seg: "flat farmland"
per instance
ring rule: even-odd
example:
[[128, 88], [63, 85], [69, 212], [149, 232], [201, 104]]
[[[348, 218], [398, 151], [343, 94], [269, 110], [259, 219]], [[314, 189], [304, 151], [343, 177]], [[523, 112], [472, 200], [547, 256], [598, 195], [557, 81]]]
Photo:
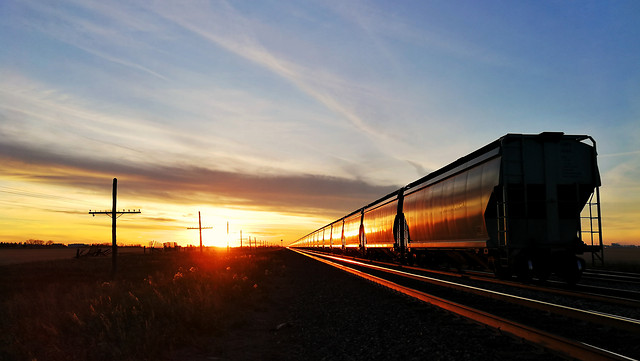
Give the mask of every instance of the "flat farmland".
[[629, 247], [619, 248], [605, 248], [604, 255], [606, 264], [609, 261], [616, 264], [621, 263], [636, 263], [640, 264], [640, 247], [633, 248]]
[[119, 271], [115, 277], [110, 277], [110, 257], [92, 257], [35, 262], [0, 266], [0, 349], [0, 360], [98, 361], [115, 360], [130, 361], [139, 360], [194, 361], [217, 360], [465, 360], [557, 360], [554, 356], [499, 334], [493, 333], [427, 304], [419, 303], [325, 264], [284, 249], [233, 249], [229, 251], [211, 249], [205, 252], [156, 252], [144, 254], [124, 254], [119, 260]]
[[[243, 249], [171, 252], [143, 252], [142, 248], [121, 248], [117, 276], [111, 277], [111, 256], [74, 259], [75, 248], [42, 250], [32, 249], [0, 250], [0, 256], [9, 258], [12, 264], [0, 266], [0, 360], [168, 360], [228, 360], [373, 359], [396, 360], [416, 359], [447, 360], [555, 360], [554, 356], [478, 327], [425, 304], [419, 304], [329, 266], [284, 249], [247, 250]], [[640, 253], [638, 248], [609, 248], [604, 251], [608, 267], [615, 269], [616, 263], [638, 265]], [[404, 342], [388, 342], [397, 338]]]
[[[604, 253], [604, 269], [634, 272], [640, 272], [640, 247], [617, 247], [613, 248], [605, 248]], [[587, 259], [591, 257], [584, 257]]]
[[[0, 265], [16, 264], [30, 262], [44, 261], [64, 259], [69, 259], [75, 257], [78, 248], [45, 248], [41, 249], [0, 249]], [[631, 247], [621, 247], [619, 248], [605, 248], [604, 254], [605, 262], [605, 266], [609, 266], [613, 267], [620, 266], [636, 266], [640, 269], [640, 247], [633, 248]], [[119, 247], [117, 251], [121, 254], [139, 254], [144, 253], [144, 249], [140, 247]], [[80, 250], [86, 252], [90, 247], [81, 247]], [[584, 255], [583, 257], [590, 262], [590, 255]], [[103, 250], [110, 250], [110, 247], [102, 247]]]
[[[0, 265], [5, 265], [32, 262], [68, 259], [75, 257], [78, 248], [52, 248], [30, 249], [28, 248], [20, 249], [5, 248], [0, 250]], [[118, 250], [119, 254], [130, 253], [143, 253], [143, 248], [137, 247], [120, 247]], [[90, 247], [81, 247], [80, 250], [86, 252]], [[102, 247], [102, 250], [111, 249], [108, 247]]]

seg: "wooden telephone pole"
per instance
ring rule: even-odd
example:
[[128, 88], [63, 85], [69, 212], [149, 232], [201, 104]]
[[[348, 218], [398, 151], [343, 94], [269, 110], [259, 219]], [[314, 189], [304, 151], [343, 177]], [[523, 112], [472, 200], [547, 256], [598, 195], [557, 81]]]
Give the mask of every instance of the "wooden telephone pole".
[[109, 211], [89, 211], [89, 215], [90, 214], [94, 216], [97, 214], [106, 214], [112, 218], [112, 277], [115, 277], [117, 265], [117, 254], [116, 231], [116, 219], [120, 217], [122, 214], [137, 213], [141, 213], [140, 209], [136, 210], [127, 210], [117, 211], [116, 207], [117, 201], [117, 180], [115, 177], [113, 180], [112, 203], [112, 209]]
[[214, 227], [202, 227], [201, 222], [200, 210], [198, 213], [199, 225], [197, 228], [195, 227], [187, 227], [187, 229], [198, 229], [199, 230], [200, 242], [200, 252], [204, 251], [203, 250], [202, 237], [202, 229], [211, 229]]

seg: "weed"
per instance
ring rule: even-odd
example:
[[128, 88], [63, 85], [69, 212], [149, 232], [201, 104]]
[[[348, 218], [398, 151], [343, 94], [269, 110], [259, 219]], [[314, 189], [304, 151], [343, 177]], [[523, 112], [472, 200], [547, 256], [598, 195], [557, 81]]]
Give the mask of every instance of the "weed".
[[4, 290], [0, 297], [0, 351], [0, 359], [14, 360], [145, 360], [165, 357], [177, 348], [198, 345], [203, 339], [227, 332], [232, 326], [243, 322], [243, 310], [260, 301], [260, 286], [268, 273], [268, 257], [261, 255], [247, 255], [239, 250], [228, 254], [190, 252], [143, 255], [128, 255], [120, 258], [119, 273], [115, 280], [109, 280], [109, 260], [71, 260], [7, 266], [0, 268], [0, 288]]

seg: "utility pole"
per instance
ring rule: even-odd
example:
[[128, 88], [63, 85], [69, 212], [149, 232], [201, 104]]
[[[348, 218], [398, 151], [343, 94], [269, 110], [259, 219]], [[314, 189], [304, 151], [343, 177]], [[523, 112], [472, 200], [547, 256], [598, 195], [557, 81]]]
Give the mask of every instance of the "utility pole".
[[124, 214], [137, 213], [141, 213], [140, 209], [136, 210], [127, 210], [117, 211], [116, 207], [117, 201], [117, 180], [115, 177], [113, 180], [112, 203], [112, 207], [111, 211], [89, 211], [89, 213], [95, 217], [96, 214], [105, 214], [112, 218], [112, 278], [115, 277], [117, 266], [117, 253], [116, 230], [116, 219]]
[[242, 250], [242, 230], [240, 230], [240, 247]]
[[201, 222], [200, 210], [198, 213], [199, 222], [199, 226], [197, 228], [195, 227], [187, 227], [187, 229], [197, 229], [199, 230], [200, 246], [200, 252], [204, 251], [203, 250], [202, 235], [202, 229], [211, 229], [214, 227], [202, 227]]

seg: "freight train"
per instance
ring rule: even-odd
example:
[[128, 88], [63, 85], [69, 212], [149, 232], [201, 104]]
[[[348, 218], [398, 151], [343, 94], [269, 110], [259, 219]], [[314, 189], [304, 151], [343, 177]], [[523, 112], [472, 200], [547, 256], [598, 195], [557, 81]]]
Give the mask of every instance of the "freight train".
[[482, 268], [491, 270], [499, 276], [545, 279], [554, 273], [570, 283], [578, 282], [586, 263], [579, 256], [589, 252], [594, 259], [602, 256], [602, 238], [599, 193], [600, 182], [595, 139], [586, 135], [568, 135], [558, 132], [545, 132], [538, 134], [508, 134], [442, 168], [431, 173], [295, 241], [290, 247], [312, 249], [373, 257], [391, 257], [401, 262], [436, 266], [447, 265], [459, 268]]

